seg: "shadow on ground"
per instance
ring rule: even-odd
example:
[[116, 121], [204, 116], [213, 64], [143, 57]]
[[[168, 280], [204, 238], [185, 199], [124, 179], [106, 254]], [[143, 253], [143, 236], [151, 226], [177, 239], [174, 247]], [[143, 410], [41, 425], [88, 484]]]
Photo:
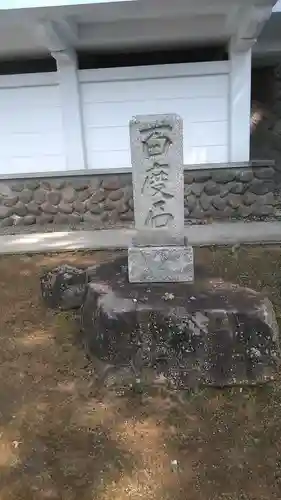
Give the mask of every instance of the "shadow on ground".
[[[216, 500], [260, 500], [279, 499], [281, 495], [281, 392], [279, 380], [275, 385], [249, 390], [232, 389], [224, 391], [206, 390], [196, 393], [173, 393], [166, 390], [128, 390], [117, 393], [109, 390], [98, 391], [94, 384], [93, 367], [77, 341], [77, 330], [72, 314], [54, 313], [46, 309], [40, 300], [39, 277], [44, 270], [63, 262], [88, 265], [110, 258], [112, 254], [75, 252], [70, 254], [1, 257], [0, 262], [0, 380], [0, 500], [35, 499], [92, 500]], [[270, 294], [280, 320], [281, 302], [281, 251], [277, 248], [247, 248], [238, 251], [224, 250], [198, 250], [196, 256], [198, 269], [207, 266], [210, 274], [227, 278]]]

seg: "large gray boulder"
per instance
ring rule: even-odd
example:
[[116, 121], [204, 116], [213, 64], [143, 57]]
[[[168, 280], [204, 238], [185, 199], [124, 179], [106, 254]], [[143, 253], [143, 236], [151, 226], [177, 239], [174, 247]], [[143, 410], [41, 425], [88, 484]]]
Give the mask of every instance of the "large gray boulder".
[[67, 310], [80, 308], [83, 302], [85, 294], [86, 286], [88, 279], [87, 271], [86, 270], [67, 265], [61, 265], [45, 273], [40, 279], [42, 296], [49, 307], [54, 308], [58, 308], [63, 310]]
[[107, 365], [118, 370], [129, 367], [139, 381], [147, 369], [154, 372], [155, 380], [164, 379], [174, 386], [187, 388], [202, 384], [217, 386], [262, 384], [273, 379], [278, 369], [279, 359], [278, 328], [272, 305], [268, 299], [258, 292], [221, 281], [207, 280], [192, 284], [133, 284], [128, 282], [127, 258], [120, 258], [95, 268], [95, 278], [88, 284], [81, 311], [81, 324], [84, 342], [89, 352]]

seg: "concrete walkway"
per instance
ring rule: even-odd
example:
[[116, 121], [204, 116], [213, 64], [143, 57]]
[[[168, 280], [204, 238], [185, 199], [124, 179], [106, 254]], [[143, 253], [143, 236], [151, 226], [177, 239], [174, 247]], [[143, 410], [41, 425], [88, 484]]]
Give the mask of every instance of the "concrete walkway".
[[[0, 253], [3, 254], [52, 252], [91, 249], [99, 250], [104, 249], [127, 248], [130, 244], [134, 230], [125, 229], [119, 230], [72, 231], [45, 233], [40, 233], [16, 235], [4, 235], [0, 236]], [[238, 222], [216, 223], [208, 225], [196, 225], [186, 227], [185, 231], [190, 243], [195, 246], [207, 246], [216, 244], [223, 245], [266, 243], [281, 243], [281, 222], [254, 222], [248, 223]]]

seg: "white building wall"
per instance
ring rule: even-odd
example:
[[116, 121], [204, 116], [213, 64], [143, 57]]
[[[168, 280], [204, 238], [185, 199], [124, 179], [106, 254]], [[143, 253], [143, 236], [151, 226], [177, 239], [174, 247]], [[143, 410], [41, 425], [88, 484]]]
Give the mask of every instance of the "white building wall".
[[9, 75], [0, 76], [0, 174], [17, 173], [27, 173], [64, 170], [66, 166], [65, 158], [59, 87], [55, 82], [56, 77], [55, 73], [43, 74]]
[[229, 66], [227, 61], [222, 63], [206, 63], [166, 65], [80, 71], [82, 106], [83, 110], [87, 157], [89, 168], [101, 168], [130, 167], [129, 122], [133, 115], [146, 114], [177, 113], [182, 117], [184, 125], [184, 164], [199, 164], [223, 162], [228, 161], [228, 138], [229, 118], [228, 99], [229, 83], [228, 74]]
[[[129, 133], [129, 119], [138, 114], [177, 113], [184, 119], [184, 165], [224, 164], [230, 161], [249, 161], [249, 154], [250, 60], [249, 56], [239, 65], [240, 58], [230, 61], [89, 70], [79, 71], [74, 93], [64, 90], [71, 88], [67, 83], [73, 76], [67, 67], [59, 66], [59, 74], [53, 73], [0, 76], [0, 174], [19, 174], [40, 172], [89, 169], [109, 169], [131, 167]], [[77, 161], [70, 161], [74, 156], [73, 150], [80, 152]], [[81, 117], [80, 132], [77, 134], [77, 117]]]

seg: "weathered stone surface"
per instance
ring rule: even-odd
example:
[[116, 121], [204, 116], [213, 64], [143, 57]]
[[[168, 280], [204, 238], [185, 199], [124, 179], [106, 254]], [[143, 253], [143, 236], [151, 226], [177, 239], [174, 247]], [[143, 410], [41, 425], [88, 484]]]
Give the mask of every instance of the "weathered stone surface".
[[244, 183], [234, 182], [230, 190], [231, 193], [236, 194], [242, 194], [244, 193], [246, 188]]
[[[131, 157], [133, 169], [133, 182], [136, 230], [147, 229], [151, 227], [158, 228], [168, 227], [172, 231], [178, 234], [184, 230], [184, 199], [183, 150], [183, 135], [182, 131], [183, 125], [182, 120], [179, 116], [172, 114], [148, 115], [135, 117], [130, 122]], [[155, 182], [160, 175], [162, 186], [159, 190], [159, 181]]]
[[74, 225], [76, 225], [80, 223], [82, 219], [80, 214], [75, 213], [71, 213], [73, 214], [69, 214], [68, 217], [69, 224]]
[[115, 203], [115, 208], [116, 210], [119, 214], [124, 213], [128, 211], [128, 205], [124, 203], [124, 201], [123, 200], [119, 200], [119, 201]]
[[103, 206], [100, 204], [96, 204], [88, 203], [87, 201], [86, 206], [87, 208], [91, 213], [96, 214], [101, 214], [103, 210]]
[[77, 201], [73, 203], [73, 207], [74, 211], [79, 212], [77, 213], [83, 214], [85, 211], [86, 210], [85, 203], [84, 203], [80, 201]]
[[112, 201], [112, 200], [108, 198], [104, 201], [103, 206], [104, 210], [114, 210], [116, 207], [116, 202]]
[[197, 203], [197, 200], [195, 196], [191, 194], [186, 199], [186, 201], [185, 206], [189, 209], [187, 210], [192, 211], [195, 207]]
[[272, 305], [263, 295], [251, 290], [217, 280], [190, 284], [176, 283], [149, 285], [128, 283], [126, 257], [97, 267], [94, 274], [95, 278], [88, 286], [81, 312], [81, 325], [84, 344], [90, 354], [116, 368], [133, 365], [137, 377], [142, 381], [147, 368], [155, 372], [155, 380], [160, 376], [174, 387], [190, 388], [199, 385], [223, 386], [250, 385], [265, 383], [272, 380], [278, 374], [280, 355], [278, 336], [278, 328]]
[[11, 187], [12, 191], [19, 192], [21, 192], [24, 188], [24, 184], [21, 182], [16, 182], [14, 183], [13, 183]]
[[153, 246], [157, 247], [162, 246], [178, 246], [185, 245], [185, 237], [182, 235], [175, 235], [173, 232], [172, 234], [166, 229], [151, 229], [149, 230], [137, 231], [135, 235], [132, 238], [132, 246], [142, 247]]
[[204, 183], [198, 184], [200, 183], [195, 183], [190, 186], [191, 190], [191, 194], [192, 192], [196, 197], [200, 197], [201, 194], [204, 189]]
[[16, 195], [11, 195], [11, 196], [3, 198], [2, 203], [5, 206], [10, 207], [14, 206], [17, 202], [18, 200], [18, 196]]
[[123, 198], [123, 196], [124, 194], [122, 189], [119, 189], [109, 192], [108, 197], [108, 199], [114, 201], [118, 201]]
[[230, 194], [227, 200], [228, 203], [230, 207], [234, 208], [234, 209], [239, 207], [241, 204], [241, 197], [239, 195], [235, 194]]
[[204, 193], [203, 192], [200, 198], [200, 204], [202, 208], [202, 209], [207, 211], [210, 207], [212, 202], [213, 197], [209, 196]]
[[220, 190], [219, 186], [213, 181], [211, 179], [209, 182], [208, 180], [204, 187], [205, 193], [211, 196], [213, 196], [219, 194]]
[[184, 184], [193, 184], [194, 180], [194, 176], [190, 173], [184, 173]]
[[32, 202], [28, 203], [26, 208], [27, 208], [28, 213], [30, 213], [32, 215], [39, 215], [41, 214], [41, 210], [40, 205], [35, 202], [36, 201], [30, 201]]
[[14, 214], [18, 215], [19, 216], [25, 216], [27, 213], [27, 209], [25, 205], [20, 201], [18, 201], [13, 207], [12, 209]]
[[33, 192], [30, 190], [25, 188], [19, 193], [18, 197], [21, 202], [25, 204], [29, 203], [32, 199], [33, 195]]
[[215, 196], [212, 201], [213, 206], [218, 210], [224, 211], [227, 205], [227, 200], [224, 198], [220, 198], [220, 196]]
[[86, 271], [78, 268], [67, 265], [62, 265], [44, 274], [40, 279], [42, 296], [50, 308], [59, 308], [65, 310], [75, 309], [81, 306], [84, 298], [86, 285], [88, 280]]
[[46, 190], [39, 188], [40, 189], [36, 189], [34, 193], [33, 198], [36, 203], [41, 204], [45, 202], [46, 198], [46, 194], [47, 194]]
[[58, 206], [58, 210], [63, 213], [67, 214], [71, 214], [73, 211], [73, 207], [71, 203], [67, 203], [63, 201], [62, 200]]
[[47, 193], [47, 200], [50, 204], [54, 205], [58, 205], [60, 201], [61, 197], [61, 193], [58, 191], [51, 191]]
[[271, 167], [267, 167], [263, 168], [257, 168], [255, 172], [255, 177], [259, 179], [271, 179], [274, 175], [275, 172], [273, 168]]
[[256, 202], [257, 198], [257, 195], [253, 194], [255, 193], [248, 192], [243, 195], [243, 201], [246, 206], [252, 205], [252, 204]]
[[106, 194], [104, 190], [100, 190], [92, 194], [88, 201], [88, 202], [93, 204], [101, 202], [105, 200], [106, 196]]
[[240, 172], [238, 177], [241, 182], [245, 182], [246, 183], [252, 181], [254, 177], [253, 171], [249, 169], [248, 170], [244, 170], [240, 171]]
[[261, 204], [256, 202], [256, 203], [252, 205], [252, 214], [255, 215], [266, 216], [272, 214], [274, 210], [274, 207], [271, 205], [267, 205]]
[[47, 202], [46, 202], [41, 205], [41, 207], [42, 211], [46, 213], [52, 214], [56, 214], [59, 208]]
[[14, 222], [12, 217], [6, 217], [6, 218], [1, 220], [1, 215], [0, 218], [0, 227], [8, 227], [13, 226], [13, 224]]
[[213, 173], [209, 170], [199, 170], [193, 173], [193, 179], [197, 182], [201, 182], [199, 183], [205, 182], [211, 178], [212, 174]]
[[35, 179], [27, 179], [24, 184], [24, 188], [25, 188], [29, 190], [34, 191], [38, 188], [40, 187], [40, 182]]
[[67, 203], [71, 203], [75, 200], [76, 196], [76, 193], [73, 187], [71, 186], [67, 186], [61, 191], [62, 199], [63, 201]]
[[89, 199], [92, 193], [90, 190], [91, 189], [85, 189], [87, 190], [79, 191], [77, 194], [77, 201], [81, 202], [85, 202], [88, 198]]
[[128, 211], [124, 213], [120, 213], [120, 215], [119, 216], [121, 221], [133, 221], [134, 219], [134, 212], [132, 210], [128, 210]]
[[227, 183], [234, 180], [236, 176], [236, 173], [234, 169], [230, 169], [226, 170], [222, 169], [218, 169], [213, 171], [212, 177], [213, 181], [220, 183]]
[[23, 224], [27, 226], [32, 225], [36, 223], [36, 219], [35, 215], [26, 215], [23, 219]]
[[53, 215], [49, 213], [42, 213], [41, 215], [36, 217], [36, 223], [43, 225], [52, 223], [54, 219], [54, 215]]
[[169, 246], [163, 247], [133, 247], [129, 248], [128, 253], [129, 281], [133, 283], [182, 282], [192, 282], [194, 278], [193, 248], [189, 246]]
[[260, 179], [254, 179], [251, 183], [248, 188], [249, 191], [257, 195], [262, 195], [267, 193], [272, 190], [273, 186], [270, 184]]
[[9, 197], [13, 196], [13, 193], [9, 185], [5, 184], [4, 182], [0, 182], [0, 195], [4, 197]]
[[83, 178], [82, 179], [76, 178], [72, 181], [72, 184], [73, 188], [77, 191], [81, 191], [85, 190], [89, 188], [89, 182]]
[[64, 224], [68, 224], [68, 215], [64, 213], [58, 213], [54, 215], [54, 219], [53, 220], [54, 224], [60, 225]]
[[109, 175], [105, 177], [102, 182], [102, 187], [106, 190], [116, 190], [120, 188], [120, 180], [118, 176], [113, 176]]

